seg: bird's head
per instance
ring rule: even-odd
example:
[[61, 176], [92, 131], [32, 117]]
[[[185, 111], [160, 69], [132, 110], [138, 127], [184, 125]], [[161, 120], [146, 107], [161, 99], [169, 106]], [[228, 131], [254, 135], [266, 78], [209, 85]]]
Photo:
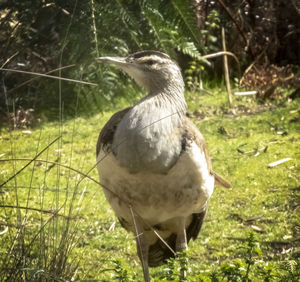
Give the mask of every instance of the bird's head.
[[141, 51], [130, 55], [127, 57], [101, 57], [97, 59], [100, 61], [107, 62], [112, 64], [126, 72], [129, 75], [137, 82], [137, 84], [143, 87], [153, 94], [158, 93], [170, 88], [170, 87], [183, 92], [184, 84], [181, 73], [180, 69], [176, 62], [171, 59], [167, 54], [157, 51]]

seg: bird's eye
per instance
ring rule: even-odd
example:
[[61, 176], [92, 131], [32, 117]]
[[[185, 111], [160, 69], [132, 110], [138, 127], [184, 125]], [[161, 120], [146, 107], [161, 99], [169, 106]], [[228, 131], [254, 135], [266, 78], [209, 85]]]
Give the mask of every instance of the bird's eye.
[[134, 60], [130, 57], [129, 57], [125, 60], [129, 63], [133, 63]]
[[147, 65], [151, 65], [155, 64], [155, 61], [154, 60], [148, 60], [145, 62]]

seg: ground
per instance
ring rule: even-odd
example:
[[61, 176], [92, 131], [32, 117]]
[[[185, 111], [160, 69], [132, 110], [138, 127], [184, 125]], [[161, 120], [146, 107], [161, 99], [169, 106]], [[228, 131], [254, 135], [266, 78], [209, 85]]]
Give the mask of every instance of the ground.
[[[5, 184], [1, 187], [0, 234], [0, 277], [26, 280], [46, 277], [63, 281], [62, 279], [109, 281], [116, 272], [120, 260], [124, 269], [138, 281], [142, 276], [132, 233], [126, 233], [117, 221], [103, 194], [95, 167], [95, 154], [97, 138], [100, 130], [115, 110], [88, 117], [79, 117], [61, 122], [45, 122], [34, 128], [25, 128], [11, 131], [2, 126], [0, 133], [0, 184]], [[277, 262], [299, 260], [299, 221], [299, 158], [300, 122], [299, 111], [300, 101], [288, 99], [288, 91], [284, 90], [282, 95], [275, 100], [259, 102], [253, 97], [234, 97], [235, 115], [228, 106], [225, 91], [214, 90], [210, 93], [187, 93], [189, 114], [206, 139], [212, 159], [214, 170], [231, 182], [233, 188], [229, 190], [217, 186], [211, 200], [207, 217], [198, 239], [190, 243], [188, 253], [190, 273], [188, 281], [198, 281], [200, 276], [217, 269], [223, 264], [244, 256], [242, 247], [250, 232], [254, 232], [261, 247], [262, 254], [257, 263], [268, 263], [276, 265]], [[151, 277], [160, 282], [166, 271], [165, 266], [151, 270]], [[291, 159], [270, 169], [269, 164], [286, 158]], [[256, 272], [250, 274], [253, 281], [262, 281]], [[120, 108], [128, 106], [124, 103], [117, 106]], [[29, 166], [20, 171], [31, 160]], [[44, 148], [45, 150], [32, 161]], [[60, 138], [50, 145], [58, 136]]]

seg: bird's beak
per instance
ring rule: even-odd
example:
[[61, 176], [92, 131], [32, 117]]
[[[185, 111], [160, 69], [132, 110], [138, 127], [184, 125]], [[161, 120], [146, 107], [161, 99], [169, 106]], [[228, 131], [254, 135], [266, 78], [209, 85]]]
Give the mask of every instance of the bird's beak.
[[125, 65], [127, 64], [126, 59], [127, 58], [119, 57], [100, 57], [96, 59], [97, 61], [110, 63], [120, 67]]
[[120, 69], [126, 73], [131, 77], [141, 86], [147, 88], [145, 85], [142, 71], [140, 70], [139, 69], [138, 64], [136, 64], [126, 61], [126, 58], [120, 57], [100, 57], [96, 59], [98, 60], [97, 61], [110, 63], [119, 69]]

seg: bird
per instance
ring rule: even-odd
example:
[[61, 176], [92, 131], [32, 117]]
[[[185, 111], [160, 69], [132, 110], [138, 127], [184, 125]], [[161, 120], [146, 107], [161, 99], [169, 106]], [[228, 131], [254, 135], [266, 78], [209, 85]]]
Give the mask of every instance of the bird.
[[184, 82], [179, 65], [168, 55], [160, 51], [146, 50], [134, 53], [126, 57], [101, 57], [96, 59], [100, 62], [108, 63], [127, 73], [140, 86], [146, 90], [146, 95], [133, 105], [115, 113], [104, 126], [100, 132], [96, 148], [98, 174], [107, 200], [114, 211], [122, 227], [131, 232], [135, 235], [137, 251], [143, 269], [144, 281], [150, 281], [149, 268], [162, 265], [166, 260], [187, 249], [188, 244], [191, 239], [195, 240], [200, 232], [207, 211], [209, 200], [217, 183], [229, 189], [230, 184], [223, 178], [213, 171], [206, 143], [203, 136], [187, 115], [187, 107], [184, 95]]

